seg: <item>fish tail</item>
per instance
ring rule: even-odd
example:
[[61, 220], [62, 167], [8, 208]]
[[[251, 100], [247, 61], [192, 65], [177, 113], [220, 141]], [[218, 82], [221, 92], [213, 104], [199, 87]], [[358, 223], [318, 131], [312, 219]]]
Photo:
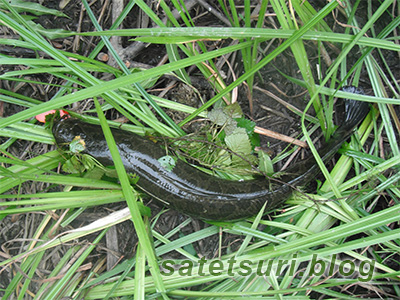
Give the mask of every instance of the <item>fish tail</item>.
[[[324, 162], [330, 160], [339, 149], [344, 142], [353, 134], [355, 127], [359, 125], [366, 116], [370, 110], [368, 102], [359, 101], [350, 99], [344, 99], [344, 119], [343, 124], [339, 126], [331, 137], [329, 141], [318, 151], [320, 155]], [[343, 91], [348, 92], [359, 94], [364, 94], [362, 89], [356, 87], [350, 86], [346, 86], [342, 88]]]
[[[359, 125], [366, 116], [370, 110], [368, 102], [359, 101], [350, 99], [344, 99], [344, 121], [342, 125], [338, 127], [331, 139], [335, 139], [336, 140], [342, 138], [343, 140], [347, 139], [353, 132], [354, 128]], [[364, 94], [363, 89], [352, 86], [346, 86], [342, 88], [343, 91], [358, 94]]]
[[[319, 155], [324, 163], [332, 159], [342, 145], [353, 133], [355, 127], [360, 124], [363, 119], [365, 118], [369, 111], [369, 103], [350, 99], [344, 99], [344, 120], [341, 126], [339, 126], [332, 136], [318, 151]], [[286, 170], [290, 175], [284, 179], [294, 185], [304, 185], [314, 180], [316, 175], [320, 173], [320, 169], [312, 155], [310, 157], [295, 164]], [[361, 89], [354, 87], [344, 87], [343, 90], [347, 92], [358, 93], [364, 94]]]
[[[357, 126], [365, 117], [369, 111], [369, 103], [367, 102], [360, 101], [349, 99], [345, 99], [345, 126], [349, 128], [353, 128]], [[346, 86], [342, 88], [343, 91], [358, 94], [365, 94], [361, 88], [357, 88], [352, 86]]]

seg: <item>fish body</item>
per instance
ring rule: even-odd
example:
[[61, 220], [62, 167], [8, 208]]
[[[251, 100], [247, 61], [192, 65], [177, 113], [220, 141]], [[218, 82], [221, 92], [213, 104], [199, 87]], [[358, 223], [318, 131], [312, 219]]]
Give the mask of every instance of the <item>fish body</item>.
[[[170, 171], [166, 169], [160, 164], [159, 159], [167, 154], [158, 145], [146, 138], [121, 130], [111, 129], [125, 168], [128, 173], [136, 174], [139, 178], [137, 186], [146, 193], [152, 196], [164, 205], [194, 217], [206, 220], [217, 220], [222, 221], [242, 219], [256, 215], [267, 201], [266, 212], [282, 205], [291, 195], [294, 187], [305, 186], [313, 180], [320, 170], [313, 156], [299, 162], [286, 170], [284, 175], [277, 180], [270, 179], [260, 176], [252, 180], [240, 181], [226, 180], [209, 175], [178, 159], [174, 168]], [[93, 156], [105, 166], [114, 165], [113, 160], [100, 126], [85, 123], [77, 119], [68, 118], [59, 121], [53, 125], [53, 134], [58, 145], [68, 144], [78, 135], [85, 141], [85, 152]], [[367, 103], [350, 100], [345, 100], [345, 121], [335, 132], [329, 141], [322, 146], [318, 151], [321, 158], [325, 162], [331, 159], [341, 146], [343, 142], [349, 138], [355, 128], [364, 118], [370, 109]]]

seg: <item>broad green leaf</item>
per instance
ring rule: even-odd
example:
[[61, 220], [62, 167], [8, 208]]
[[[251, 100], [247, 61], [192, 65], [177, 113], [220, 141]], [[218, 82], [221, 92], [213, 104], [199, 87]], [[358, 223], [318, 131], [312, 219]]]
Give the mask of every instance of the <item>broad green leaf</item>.
[[259, 169], [263, 172], [268, 175], [272, 175], [274, 172], [273, 164], [269, 155], [263, 151], [259, 151], [258, 153], [259, 163]]
[[[250, 154], [251, 156], [252, 150], [252, 148], [247, 134], [246, 133], [245, 129], [241, 128], [236, 128], [232, 134], [228, 135], [225, 137], [225, 141], [229, 149], [233, 151], [233, 152], [245, 157], [247, 159]], [[237, 162], [244, 161], [239, 157], [235, 155], [232, 158], [233, 162]]]

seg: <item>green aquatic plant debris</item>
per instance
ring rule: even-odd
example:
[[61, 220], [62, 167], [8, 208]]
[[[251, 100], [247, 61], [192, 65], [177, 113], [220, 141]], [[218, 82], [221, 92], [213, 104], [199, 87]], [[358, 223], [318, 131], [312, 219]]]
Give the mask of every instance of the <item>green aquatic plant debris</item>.
[[176, 160], [171, 156], [167, 155], [158, 159], [158, 160], [163, 168], [169, 171], [172, 171], [176, 164]]

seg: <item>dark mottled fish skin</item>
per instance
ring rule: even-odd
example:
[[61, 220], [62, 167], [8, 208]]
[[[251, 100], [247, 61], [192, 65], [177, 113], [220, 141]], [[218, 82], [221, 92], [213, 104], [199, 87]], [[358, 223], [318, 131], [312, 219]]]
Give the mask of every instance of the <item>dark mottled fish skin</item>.
[[[304, 186], [311, 182], [320, 171], [313, 156], [299, 162], [285, 171], [285, 175], [280, 178], [279, 182], [261, 177], [246, 181], [233, 181], [221, 179], [207, 174], [179, 160], [172, 171], [168, 171], [161, 166], [157, 159], [166, 155], [166, 152], [153, 142], [147, 139], [125, 131], [112, 129], [112, 132], [118, 147], [122, 160], [127, 172], [137, 174], [139, 178], [137, 185], [140, 189], [157, 199], [163, 204], [191, 216], [206, 220], [238, 220], [253, 216], [259, 212], [266, 201], [266, 212], [282, 205], [291, 195], [293, 191], [293, 186]], [[113, 165], [113, 161], [100, 126], [85, 123], [79, 120], [70, 118], [59, 121], [53, 127], [53, 134], [58, 145], [70, 143], [75, 136], [81, 136], [86, 144], [85, 152], [93, 156], [104, 165]], [[354, 128], [363, 120], [369, 110], [368, 103], [349, 100], [345, 100], [346, 120], [344, 124], [338, 128], [329, 141], [318, 151], [324, 162], [330, 160], [349, 136], [353, 133]]]

